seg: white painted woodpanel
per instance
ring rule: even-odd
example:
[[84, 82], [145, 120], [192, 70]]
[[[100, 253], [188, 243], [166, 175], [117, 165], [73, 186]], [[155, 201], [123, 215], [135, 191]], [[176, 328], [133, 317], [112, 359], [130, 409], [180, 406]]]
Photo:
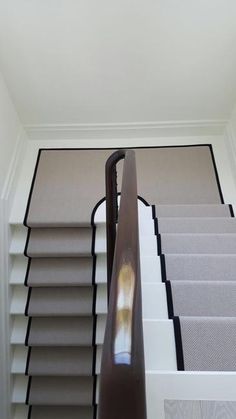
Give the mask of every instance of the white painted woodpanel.
[[13, 292], [10, 310], [11, 315], [20, 314], [24, 315], [27, 300], [28, 292], [28, 288], [25, 287], [21, 285], [19, 287], [18, 285], [13, 287]]
[[142, 282], [142, 303], [143, 319], [168, 319], [167, 301], [166, 296], [166, 288], [164, 283], [150, 283]]
[[18, 315], [14, 317], [11, 338], [11, 344], [23, 344], [25, 343], [25, 339], [28, 322], [28, 318], [22, 315]]
[[14, 230], [13, 236], [10, 248], [10, 254], [13, 255], [23, 255], [25, 247], [26, 240], [27, 234], [27, 228], [21, 225], [17, 225]]
[[14, 374], [23, 374], [25, 373], [27, 357], [28, 352], [28, 348], [24, 346], [20, 345], [15, 345], [13, 353], [13, 357], [12, 364], [11, 373]]
[[28, 416], [28, 406], [27, 406], [20, 404], [21, 405], [16, 405], [15, 407], [15, 411], [13, 419], [26, 419]]
[[27, 388], [28, 382], [28, 377], [21, 375], [15, 375], [14, 377], [14, 381], [12, 397], [12, 403], [25, 403], [26, 397]]
[[141, 253], [140, 261], [141, 277], [141, 281], [144, 282], [162, 282], [161, 269], [160, 262], [160, 258], [156, 253], [153, 255], [142, 255]]
[[13, 265], [10, 277], [10, 285], [23, 285], [24, 283], [26, 272], [28, 260], [24, 255], [18, 255], [20, 256], [15, 256], [13, 261]]
[[96, 265], [95, 282], [98, 284], [107, 282], [107, 274], [106, 259], [106, 255], [104, 254], [100, 254], [96, 256]]
[[145, 358], [145, 365], [146, 371], [168, 370], [173, 371], [177, 370], [176, 359], [175, 341], [173, 324], [172, 320], [144, 320], [143, 323], [144, 340]]

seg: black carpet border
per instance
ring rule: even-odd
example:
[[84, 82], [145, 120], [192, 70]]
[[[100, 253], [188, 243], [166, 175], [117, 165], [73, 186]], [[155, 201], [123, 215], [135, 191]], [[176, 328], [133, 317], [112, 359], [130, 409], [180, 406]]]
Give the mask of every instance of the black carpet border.
[[166, 263], [165, 256], [164, 254], [160, 254], [160, 258], [161, 272], [162, 282], [164, 282], [164, 284], [167, 280], [166, 267]]
[[220, 183], [219, 176], [217, 168], [212, 144], [209, 144], [209, 147], [211, 155], [213, 165], [215, 174], [216, 181], [218, 188], [219, 193], [222, 205], [223, 203], [224, 205], [224, 199], [222, 189]]
[[157, 241], [157, 253], [159, 257], [162, 253], [162, 249], [161, 236], [160, 234], [159, 234], [156, 235]]
[[30, 359], [32, 348], [33, 347], [28, 347], [27, 360], [26, 362], [25, 375], [27, 375], [28, 377], [29, 373], [28, 375], [29, 365]]
[[233, 217], [234, 219], [235, 216], [232, 204], [227, 204], [229, 205], [229, 209], [231, 217]]
[[28, 215], [30, 206], [31, 200], [32, 195], [35, 182], [36, 178], [36, 176], [40, 159], [41, 155], [41, 153], [43, 149], [40, 148], [38, 152], [36, 163], [35, 167], [31, 184], [29, 195], [27, 203], [25, 215], [23, 223], [25, 227], [28, 227], [27, 222]]
[[172, 292], [171, 283], [170, 281], [166, 281], [165, 283], [166, 291], [167, 303], [168, 311], [168, 315], [169, 319], [173, 319], [174, 315], [174, 310], [173, 301]]
[[181, 326], [180, 322], [180, 318], [176, 316], [174, 316], [173, 319], [174, 330], [175, 340], [176, 352], [177, 370], [181, 371], [185, 371], [184, 364], [183, 348], [182, 341]]
[[31, 266], [32, 257], [31, 259], [31, 257], [27, 257], [28, 259], [27, 267], [24, 281], [24, 286], [27, 287], [28, 287], [28, 279]]

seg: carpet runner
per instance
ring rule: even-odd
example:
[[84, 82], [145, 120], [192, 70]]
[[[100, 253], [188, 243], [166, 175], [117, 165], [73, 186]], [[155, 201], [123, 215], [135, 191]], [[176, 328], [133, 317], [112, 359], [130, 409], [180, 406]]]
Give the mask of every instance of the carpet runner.
[[162, 277], [166, 285], [169, 318], [173, 318], [175, 331], [178, 370], [199, 371], [236, 371], [236, 243], [236, 220], [233, 216], [232, 207], [228, 205], [190, 206], [177, 206], [173, 205], [156, 207], [157, 218], [155, 223], [162, 270]]
[[[28, 347], [26, 373], [29, 377], [26, 403], [30, 406], [28, 419], [91, 419], [96, 417], [96, 352], [95, 335], [96, 323], [95, 304], [96, 300], [94, 240], [95, 231], [91, 224], [92, 211], [100, 199], [104, 197], [104, 163], [113, 150], [40, 150], [30, 193], [24, 224], [29, 228], [25, 250], [28, 266], [25, 284], [29, 290], [25, 313], [29, 320], [25, 343]], [[168, 295], [170, 296], [169, 314], [174, 316], [178, 362], [179, 369], [223, 369], [234, 368], [234, 351], [227, 362], [220, 356], [222, 345], [217, 349], [217, 356], [208, 356], [205, 363], [197, 356], [199, 334], [203, 346], [207, 329], [211, 328], [211, 334], [205, 346], [219, 342], [214, 334], [223, 329], [226, 340], [234, 326], [234, 317], [222, 317], [235, 315], [221, 299], [222, 284], [214, 283], [221, 281], [225, 283], [224, 295], [234, 299], [234, 275], [236, 264], [236, 230], [231, 206], [221, 204], [222, 197], [211, 146], [200, 145], [191, 147], [165, 147], [136, 150], [139, 194], [151, 203], [163, 203], [156, 207], [156, 228], [162, 264], [163, 280], [167, 280]], [[207, 281], [205, 291], [202, 286], [198, 289], [199, 299], [205, 293], [201, 303], [201, 318], [196, 303], [190, 313], [189, 295], [193, 297], [191, 288], [186, 287], [186, 294], [183, 298], [183, 281], [196, 281], [192, 285], [195, 295], [198, 282]], [[212, 317], [216, 310], [207, 311], [207, 306], [216, 298], [222, 314]], [[216, 327], [211, 327], [211, 319], [216, 320]]]
[[29, 287], [27, 303], [25, 313], [29, 318], [26, 340], [26, 344], [29, 348], [26, 370], [29, 380], [26, 403], [30, 405], [29, 419], [71, 419], [81, 417], [85, 419], [93, 419], [96, 410], [95, 405], [95, 358], [96, 354], [95, 335], [96, 316], [94, 309], [95, 305], [96, 287], [94, 282], [95, 257], [93, 253], [93, 242], [94, 232], [92, 227], [44, 227], [33, 227], [29, 229], [25, 250], [25, 255], [29, 258], [27, 274], [25, 284]]

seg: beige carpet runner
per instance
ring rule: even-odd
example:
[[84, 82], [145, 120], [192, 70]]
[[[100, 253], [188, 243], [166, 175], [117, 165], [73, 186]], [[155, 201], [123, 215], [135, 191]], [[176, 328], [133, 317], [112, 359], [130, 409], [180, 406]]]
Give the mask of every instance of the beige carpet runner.
[[95, 413], [95, 357], [96, 353], [95, 342], [95, 331], [96, 317], [94, 313], [96, 289], [94, 282], [95, 256], [93, 256], [93, 227], [57, 227], [51, 228], [42, 226], [38, 228], [29, 228], [25, 254], [29, 258], [26, 284], [29, 288], [26, 314], [29, 318], [26, 345], [29, 347], [26, 374], [30, 376], [26, 401], [30, 406], [30, 419], [71, 419], [75, 418], [92, 419]]

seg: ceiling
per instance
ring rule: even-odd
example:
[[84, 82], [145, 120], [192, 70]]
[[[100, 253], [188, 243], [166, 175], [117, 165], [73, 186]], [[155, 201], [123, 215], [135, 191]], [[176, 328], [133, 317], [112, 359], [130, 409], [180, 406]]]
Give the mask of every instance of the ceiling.
[[0, 0], [0, 67], [20, 117], [24, 125], [64, 124], [135, 123], [154, 121], [209, 120], [227, 119], [236, 101], [236, 0], [230, 0], [47, 0]]

